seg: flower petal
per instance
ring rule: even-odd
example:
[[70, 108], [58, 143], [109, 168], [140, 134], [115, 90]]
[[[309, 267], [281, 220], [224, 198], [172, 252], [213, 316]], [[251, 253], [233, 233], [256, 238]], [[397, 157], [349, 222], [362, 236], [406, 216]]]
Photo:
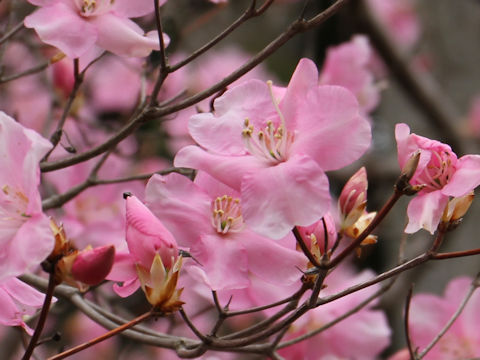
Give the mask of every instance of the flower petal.
[[298, 108], [297, 119], [296, 139], [292, 147], [292, 153], [308, 155], [318, 163], [323, 170], [334, 170], [346, 166], [359, 158], [370, 147], [371, 137], [371, 127], [368, 121], [360, 115], [358, 103], [354, 95], [346, 89], [338, 86], [321, 86], [309, 92], [304, 103]]
[[151, 177], [147, 184], [145, 192], [145, 198], [147, 205], [151, 210], [165, 225], [176, 237], [180, 245], [190, 247], [193, 243], [197, 241], [199, 234], [211, 233], [213, 228], [209, 216], [211, 209], [211, 198], [200, 188], [188, 178], [179, 174], [173, 173], [166, 176], [155, 175]]
[[218, 235], [208, 235], [201, 237], [197, 243], [191, 249], [191, 253], [199, 262], [208, 279], [209, 286], [214, 290], [246, 288], [249, 284], [248, 271], [248, 262], [246, 252], [241, 243], [229, 238], [224, 238]]
[[294, 249], [289, 249], [282, 246], [276, 241], [263, 237], [247, 230], [241, 233], [241, 241], [245, 248], [247, 253], [249, 270], [263, 280], [275, 284], [287, 286], [292, 284], [299, 280], [302, 275], [299, 269], [305, 268], [307, 261], [304, 255]]
[[159, 50], [159, 42], [156, 32], [152, 32], [145, 36], [143, 30], [135, 23], [129, 19], [116, 16], [110, 12], [101, 16], [92, 18], [91, 22], [96, 28], [98, 32], [98, 36], [97, 45], [120, 56], [139, 57], [144, 57], [149, 55], [152, 50]]
[[77, 58], [87, 52], [94, 44], [97, 39], [97, 32], [94, 26], [80, 16], [70, 7], [62, 2], [58, 2], [50, 6], [43, 7], [26, 17], [24, 21], [25, 26], [29, 28], [34, 28], [42, 41], [56, 47], [66, 54], [69, 58]]
[[423, 228], [433, 234], [436, 230], [445, 207], [448, 201], [448, 196], [444, 195], [440, 190], [426, 193], [419, 194], [409, 202], [407, 211], [409, 222], [405, 230], [406, 233], [414, 233], [422, 228]]
[[248, 118], [253, 125], [259, 127], [265, 127], [267, 120], [276, 114], [267, 84], [258, 80], [251, 80], [234, 87], [223, 95], [215, 100], [215, 114], [211, 113], [205, 113], [197, 114], [191, 117], [189, 123], [189, 131], [191, 135], [198, 144], [207, 149], [220, 154], [229, 155], [244, 155], [246, 151], [242, 135], [242, 131], [245, 126], [245, 120]]
[[241, 191], [241, 198], [242, 214], [246, 222], [255, 232], [274, 239], [279, 239], [285, 236], [295, 225], [308, 226], [321, 218], [329, 208], [330, 198], [327, 177], [317, 163], [307, 156], [294, 156], [287, 161], [274, 166], [246, 174], [242, 180]]
[[480, 155], [466, 155], [457, 160], [456, 170], [449, 182], [442, 188], [442, 193], [450, 196], [457, 197], [463, 196], [472, 190], [480, 184]]
[[247, 155], [243, 156], [226, 156], [213, 154], [206, 151], [197, 146], [187, 146], [180, 150], [175, 156], [174, 163], [175, 167], [187, 167], [205, 171], [218, 180], [224, 183], [235, 190], [240, 190], [242, 176], [246, 173], [256, 171], [267, 166], [268, 164], [252, 156]]

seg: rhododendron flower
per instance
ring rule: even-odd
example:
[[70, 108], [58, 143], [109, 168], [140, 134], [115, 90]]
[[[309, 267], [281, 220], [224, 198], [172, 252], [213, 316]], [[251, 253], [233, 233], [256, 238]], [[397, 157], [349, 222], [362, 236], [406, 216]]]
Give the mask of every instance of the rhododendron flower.
[[401, 45], [405, 48], [411, 48], [418, 39], [420, 34], [420, 23], [415, 8], [414, 3], [417, 1], [411, 0], [369, 0], [368, 2], [371, 7], [382, 23], [389, 31], [392, 37]]
[[480, 184], [480, 155], [468, 155], [458, 158], [448, 145], [414, 134], [410, 134], [410, 128], [405, 124], [397, 124], [395, 134], [397, 142], [398, 156], [399, 163], [401, 168], [416, 151], [420, 151], [420, 159], [415, 174], [409, 182], [413, 185], [425, 186], [410, 202], [407, 211], [409, 222], [405, 230], [408, 233], [413, 233], [423, 228], [433, 233], [437, 228], [441, 217], [450, 197], [460, 197], [467, 194]]
[[39, 162], [51, 147], [51, 143], [32, 130], [23, 127], [13, 119], [0, 111], [0, 157], [1, 161], [0, 182], [0, 281], [13, 276], [17, 276], [40, 264], [50, 253], [54, 244], [54, 239], [50, 230], [48, 218], [42, 213], [41, 199], [38, 188], [40, 180]]
[[328, 49], [326, 58], [321, 72], [319, 80], [321, 84], [336, 85], [344, 86], [355, 94], [363, 112], [367, 113], [371, 111], [378, 105], [380, 98], [380, 87], [374, 82], [374, 78], [371, 69], [369, 68], [373, 53], [367, 37], [362, 35], [357, 35], [350, 41]]
[[294, 250], [295, 243], [293, 237], [282, 241], [290, 243], [290, 249], [277, 242], [254, 233], [244, 223], [238, 193], [204, 173], [200, 172], [194, 182], [179, 174], [170, 174], [164, 177], [155, 174], [149, 181], [146, 190], [146, 202], [149, 207], [176, 236], [181, 246], [187, 247], [204, 272], [204, 280], [213, 290], [244, 288], [249, 286], [249, 271], [266, 281], [281, 284], [289, 284], [300, 279], [301, 273], [297, 268], [303, 264], [304, 256]]
[[240, 192], [242, 216], [251, 229], [263, 235], [278, 239], [284, 237], [295, 225], [308, 226], [323, 216], [329, 208], [330, 198], [327, 178], [323, 170], [338, 169], [358, 159], [369, 146], [371, 137], [370, 124], [360, 115], [358, 103], [353, 94], [343, 87], [333, 86], [318, 86], [318, 74], [315, 64], [307, 59], [301, 59], [287, 88], [273, 88], [271, 84], [255, 80], [248, 81], [231, 89], [215, 101], [215, 113], [197, 114], [191, 118], [189, 126], [191, 135], [205, 150], [196, 146], [188, 146], [179, 151], [175, 159], [175, 165], [195, 168], [205, 171], [220, 181]]
[[20, 326], [24, 328], [28, 334], [32, 335], [33, 331], [24, 321], [24, 316], [34, 315], [38, 308], [41, 308], [43, 304], [44, 295], [38, 291], [19, 280], [13, 277], [0, 281], [0, 324], [8, 326]]
[[[70, 58], [78, 58], [93, 48], [94, 45], [119, 55], [126, 56], [143, 57], [148, 55], [154, 49], [159, 50], [158, 32], [154, 31], [144, 34], [143, 30], [129, 18], [143, 16], [153, 11], [154, 5], [153, 1], [147, 0], [140, 0], [134, 1], [124, 0], [28, 0], [32, 4], [42, 7], [26, 17], [24, 23], [26, 27], [35, 29], [42, 41], [58, 48]], [[165, 1], [159, 1], [162, 5]]]
[[122, 286], [115, 285], [114, 289], [121, 296], [128, 296], [138, 289], [141, 284], [137, 270], [139, 267], [146, 271], [150, 271], [153, 265], [157, 255], [159, 255], [163, 266], [168, 269], [173, 268], [178, 258], [178, 249], [176, 241], [172, 234], [168, 231], [159, 219], [144, 205], [134, 196], [125, 193], [126, 199], [126, 239], [129, 252], [117, 254], [114, 266], [107, 279], [124, 282]]
[[[431, 294], [421, 294], [413, 296], [410, 307], [409, 323], [410, 335], [414, 348], [418, 347], [420, 352], [433, 340], [449, 321], [460, 305], [468, 290], [472, 280], [467, 277], [460, 277], [450, 281], [443, 297]], [[449, 329], [423, 359], [430, 360], [473, 359], [480, 357], [480, 316], [478, 310], [480, 306], [480, 294], [477, 290], [472, 296], [460, 315]], [[403, 350], [390, 360], [404, 360], [411, 359], [408, 351]]]

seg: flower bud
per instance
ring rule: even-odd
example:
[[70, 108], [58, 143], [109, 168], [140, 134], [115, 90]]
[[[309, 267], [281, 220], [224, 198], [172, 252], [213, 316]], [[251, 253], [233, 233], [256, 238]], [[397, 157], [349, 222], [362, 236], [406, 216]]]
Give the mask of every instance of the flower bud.
[[111, 245], [104, 246], [92, 249], [91, 247], [77, 253], [72, 265], [71, 272], [72, 276], [75, 280], [91, 286], [96, 285], [103, 281], [110, 272], [114, 263], [115, 253], [115, 247]]
[[455, 226], [460, 222], [462, 217], [465, 215], [472, 203], [474, 198], [474, 190], [465, 195], [461, 197], [456, 197], [449, 200], [444, 210], [441, 220], [441, 222], [447, 224], [451, 224]]
[[367, 202], [366, 199], [366, 194], [368, 186], [368, 183], [366, 171], [364, 167], [362, 167], [351, 177], [345, 185], [339, 197], [338, 203], [341, 219], [341, 228], [342, 230], [354, 224], [358, 220], [365, 210]]
[[157, 253], [154, 258], [149, 271], [140, 265], [137, 265], [137, 272], [142, 288], [149, 303], [157, 310], [166, 313], [170, 313], [179, 309], [184, 303], [179, 299], [183, 289], [176, 289], [179, 273], [182, 263], [182, 258], [180, 255], [171, 268], [167, 268], [162, 261], [161, 256]]
[[178, 255], [178, 247], [175, 238], [155, 215], [139, 200], [134, 196], [126, 195], [126, 239], [129, 251], [135, 262], [146, 268], [150, 267], [156, 254], [159, 254], [166, 268], [171, 268], [176, 260]]

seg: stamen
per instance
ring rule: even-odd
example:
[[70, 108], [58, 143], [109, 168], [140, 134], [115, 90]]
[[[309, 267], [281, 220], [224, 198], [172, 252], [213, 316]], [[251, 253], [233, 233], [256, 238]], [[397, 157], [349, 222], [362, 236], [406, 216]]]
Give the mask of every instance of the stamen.
[[221, 197], [217, 197], [212, 203], [212, 224], [216, 231], [221, 234], [225, 234], [229, 232], [237, 232], [243, 230], [243, 219], [241, 215], [240, 204], [239, 199], [234, 199], [230, 196], [225, 195]]

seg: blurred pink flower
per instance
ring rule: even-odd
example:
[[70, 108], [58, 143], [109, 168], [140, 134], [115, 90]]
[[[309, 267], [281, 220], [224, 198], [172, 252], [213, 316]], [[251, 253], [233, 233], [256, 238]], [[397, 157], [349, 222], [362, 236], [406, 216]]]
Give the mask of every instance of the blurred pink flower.
[[24, 23], [26, 27], [34, 29], [43, 41], [59, 49], [71, 58], [78, 58], [93, 48], [94, 45], [122, 56], [145, 57], [154, 49], [159, 50], [158, 31], [152, 31], [146, 34], [138, 25], [128, 18], [143, 16], [153, 11], [154, 5], [153, 1], [147, 0], [138, 0], [134, 2], [127, 0], [118, 0], [114, 1], [106, 0], [28, 0], [34, 5], [41, 6], [38, 10], [26, 17]]
[[[367, 360], [376, 359], [381, 352], [389, 345], [391, 332], [385, 315], [382, 311], [373, 309], [377, 301], [372, 301], [369, 305], [322, 332], [301, 342], [285, 348], [279, 352], [285, 359], [324, 360], [344, 359], [355, 360]], [[313, 330], [318, 329], [341, 316], [359, 304], [379, 289], [378, 284], [373, 286], [326, 304], [320, 306], [310, 311], [292, 325], [285, 337], [287, 341]], [[350, 267], [343, 265], [334, 270], [325, 280], [326, 288], [321, 291], [321, 296], [332, 295], [344, 289], [371, 278], [374, 274], [370, 271], [366, 270], [356, 274]]]
[[[194, 182], [179, 174], [170, 174], [164, 177], [155, 174], [146, 186], [146, 201], [148, 206], [176, 236], [181, 246], [188, 247], [191, 253], [198, 262], [203, 273], [203, 279], [214, 290], [244, 288], [249, 286], [249, 271], [266, 281], [279, 284], [289, 284], [299, 280], [301, 274], [297, 268], [305, 261], [303, 255], [295, 251], [294, 239], [290, 238], [290, 249], [270, 239], [258, 235], [249, 230], [243, 221], [238, 193], [204, 173], [200, 172]], [[269, 261], [265, 262], [267, 256]]]
[[[465, 277], [459, 277], [450, 281], [442, 297], [431, 294], [420, 294], [413, 297], [411, 303], [409, 320], [410, 334], [414, 347], [419, 347], [420, 352], [431, 342], [447, 323], [456, 311], [469, 289], [472, 279]], [[423, 359], [428, 360], [436, 360], [471, 359], [480, 357], [480, 316], [478, 312], [480, 305], [480, 294], [477, 290], [472, 296], [461, 314], [447, 332]], [[408, 350], [402, 350], [389, 360], [406, 360], [411, 359]]]
[[328, 49], [326, 59], [320, 74], [319, 83], [326, 85], [337, 85], [344, 86], [355, 94], [362, 110], [366, 114], [371, 111], [378, 105], [380, 98], [380, 90], [379, 85], [375, 84], [373, 75], [369, 66], [372, 59], [373, 53], [367, 37], [362, 35], [356, 35], [350, 41]]
[[359, 114], [358, 103], [352, 93], [343, 87], [333, 86], [318, 86], [318, 74], [315, 64], [307, 59], [301, 59], [287, 88], [278, 88], [257, 80], [250, 80], [229, 90], [215, 101], [215, 113], [204, 113], [193, 116], [189, 124], [190, 133], [201, 147], [188, 146], [179, 151], [175, 159], [175, 165], [203, 170], [240, 193], [242, 216], [251, 229], [263, 235], [277, 239], [284, 237], [295, 225], [306, 226], [318, 220], [329, 208], [330, 197], [327, 178], [324, 171], [338, 169], [358, 159], [370, 145], [371, 134], [369, 122]]
[[50, 253], [53, 248], [54, 240], [49, 224], [49, 219], [43, 214], [39, 190], [40, 176], [39, 162], [45, 154], [51, 147], [51, 143], [32, 130], [25, 128], [3, 112], [0, 112], [0, 157], [1, 161], [0, 186], [0, 281], [13, 276], [17, 276], [39, 265]]
[[390, 34], [402, 47], [407, 49], [412, 47], [418, 39], [420, 35], [420, 22], [416, 12], [414, 0], [369, 0], [368, 2], [371, 7], [382, 23], [388, 30]]
[[408, 233], [413, 233], [423, 228], [432, 233], [436, 230], [443, 212], [450, 197], [457, 197], [464, 196], [480, 184], [480, 155], [466, 155], [458, 159], [449, 146], [438, 141], [429, 139], [415, 134], [410, 134], [410, 128], [405, 124], [397, 124], [395, 132], [398, 152], [398, 159], [401, 169], [415, 152], [420, 151], [420, 160], [416, 171], [410, 182], [413, 185], [423, 185], [424, 187], [409, 203], [407, 211], [409, 222], [405, 230]]
[[468, 129], [470, 132], [470, 136], [473, 136], [477, 138], [480, 138], [480, 95], [478, 95], [473, 99], [468, 115]]

